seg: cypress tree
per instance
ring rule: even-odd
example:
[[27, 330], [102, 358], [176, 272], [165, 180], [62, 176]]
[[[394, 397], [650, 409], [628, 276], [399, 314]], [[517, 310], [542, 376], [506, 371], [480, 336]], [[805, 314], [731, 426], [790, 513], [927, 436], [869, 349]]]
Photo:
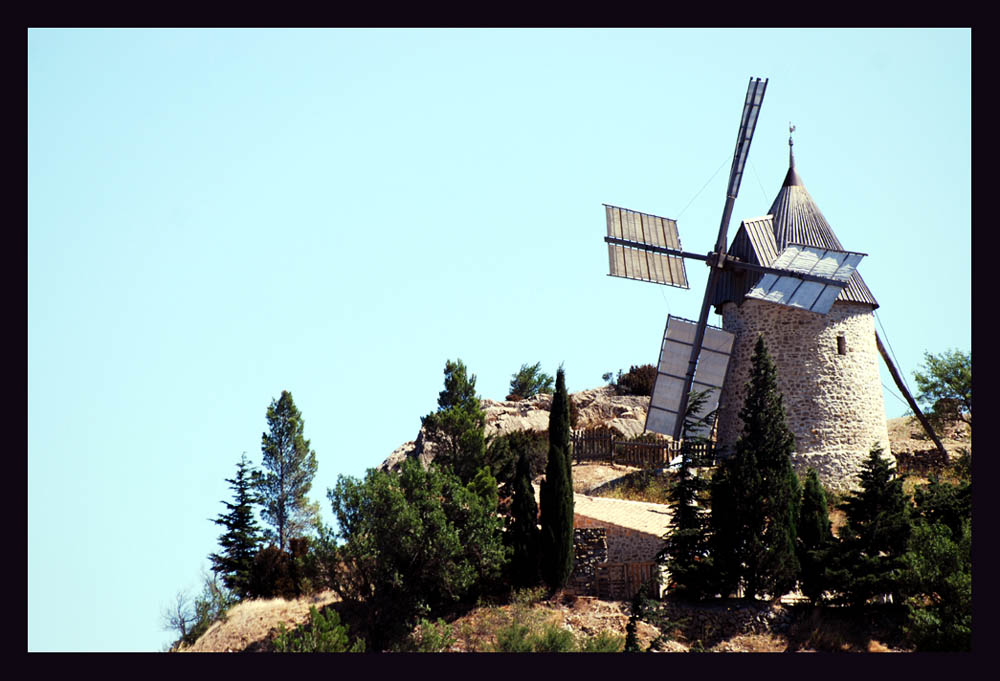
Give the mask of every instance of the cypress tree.
[[244, 453], [238, 463], [236, 476], [231, 479], [226, 479], [234, 493], [233, 503], [222, 501], [228, 512], [220, 515], [213, 522], [226, 527], [226, 532], [218, 538], [223, 551], [209, 555], [213, 572], [221, 576], [224, 585], [242, 599], [248, 597], [250, 576], [255, 557], [260, 548], [262, 541], [260, 530], [254, 518], [253, 505], [257, 500], [253, 490], [258, 472], [251, 469]]
[[823, 576], [827, 555], [834, 539], [832, 534], [825, 493], [815, 470], [810, 468], [807, 473], [799, 515], [797, 548], [801, 567], [800, 586], [802, 593], [814, 603], [818, 603], [827, 586]]
[[782, 397], [777, 387], [777, 374], [762, 337], [758, 338], [752, 358], [746, 398], [740, 416], [744, 423], [743, 433], [737, 441], [735, 455], [721, 468], [713, 487], [712, 509], [714, 564], [724, 587], [732, 588], [736, 580], [743, 585], [745, 597], [767, 596], [777, 598], [791, 590], [795, 585], [799, 570], [795, 549], [796, 525], [799, 501], [799, 485], [790, 461], [794, 448], [794, 437], [786, 425]]
[[507, 534], [513, 553], [511, 560], [511, 579], [514, 585], [520, 587], [534, 586], [539, 580], [539, 544], [538, 511], [531, 479], [528, 452], [522, 449], [517, 460], [517, 467], [514, 480], [510, 523]]
[[541, 515], [541, 569], [542, 577], [551, 590], [555, 591], [564, 587], [572, 571], [574, 558], [573, 515], [573, 496], [570, 453], [570, 414], [569, 399], [565, 385], [564, 369], [560, 367], [557, 372], [556, 387], [550, 412], [549, 431], [549, 451], [545, 479], [541, 485], [540, 497]]

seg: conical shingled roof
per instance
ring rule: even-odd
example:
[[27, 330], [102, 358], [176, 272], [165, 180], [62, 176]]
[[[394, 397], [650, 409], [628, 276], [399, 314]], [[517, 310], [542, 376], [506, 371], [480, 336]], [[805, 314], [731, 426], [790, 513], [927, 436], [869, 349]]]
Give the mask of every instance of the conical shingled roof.
[[[776, 256], [790, 243], [841, 250], [845, 250], [807, 190], [795, 168], [794, 159], [790, 157], [790, 166], [782, 186], [769, 211], [770, 225], [762, 218], [743, 221], [734, 239], [728, 253], [745, 260], [767, 266], [771, 265]], [[750, 274], [742, 275], [727, 271], [722, 273], [712, 303], [719, 306], [728, 300], [740, 303], [744, 294], [759, 280], [759, 276]], [[863, 303], [878, 307], [877, 302], [859, 274], [855, 270], [847, 287], [843, 290], [836, 300]], [[773, 229], [773, 248], [769, 243], [764, 247], [764, 240], [757, 233], [764, 224]]]

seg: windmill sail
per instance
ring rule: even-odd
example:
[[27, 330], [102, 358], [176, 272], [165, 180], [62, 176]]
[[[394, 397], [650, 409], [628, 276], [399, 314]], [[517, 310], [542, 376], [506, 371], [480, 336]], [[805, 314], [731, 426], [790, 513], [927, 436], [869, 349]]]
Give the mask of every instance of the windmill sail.
[[[686, 373], [692, 348], [698, 327], [697, 323], [672, 316], [668, 316], [652, 395], [645, 425], [645, 429], [674, 437], [677, 424], [682, 418], [680, 413]], [[708, 390], [707, 400], [695, 418], [703, 417], [717, 408], [735, 336], [717, 327], [706, 326], [692, 387], [694, 391]], [[695, 432], [688, 432], [688, 436], [709, 436], [712, 423], [707, 423]]]
[[711, 300], [719, 272], [724, 265], [724, 255], [728, 241], [726, 235], [733, 208], [738, 192], [744, 168], [767, 84], [767, 80], [755, 79], [751, 78], [749, 82], [736, 145], [727, 194], [715, 249], [718, 255], [711, 267], [696, 330], [689, 354], [688, 368], [685, 373], [680, 399], [676, 412], [680, 416], [674, 420], [674, 430], [671, 434], [675, 441], [681, 437], [683, 426], [683, 416], [686, 411], [690, 392], [695, 388], [696, 367], [698, 363], [707, 326], [707, 320]]
[[689, 289], [683, 257], [641, 250], [641, 245], [680, 250], [681, 246], [676, 224], [674, 220], [605, 204], [608, 236], [636, 243], [636, 247], [608, 243], [610, 275], [631, 279], [659, 283]]
[[[853, 273], [865, 254], [796, 244], [791, 244], [785, 248], [772, 265], [773, 268], [787, 270], [788, 274], [780, 275], [768, 273], [747, 293], [747, 297], [806, 310], [820, 314], [826, 314], [840, 294], [848, 284]], [[796, 273], [819, 276], [841, 284], [807, 281], [797, 277]]]
[[747, 93], [730, 176], [730, 180], [727, 192], [727, 196], [737, 197], [744, 168], [766, 88], [767, 80], [761, 81], [759, 78], [750, 82]]

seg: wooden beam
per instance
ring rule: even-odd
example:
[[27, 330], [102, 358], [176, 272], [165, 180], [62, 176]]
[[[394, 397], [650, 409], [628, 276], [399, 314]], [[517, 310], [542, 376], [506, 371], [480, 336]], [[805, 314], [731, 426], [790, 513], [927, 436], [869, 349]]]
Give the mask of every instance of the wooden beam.
[[889, 370], [897, 386], [904, 396], [908, 404], [918, 419], [927, 434], [931, 439], [946, 462], [949, 456], [940, 440], [934, 432], [930, 424], [919, 408], [907, 389], [885, 349], [877, 332], [875, 334], [877, 347]]

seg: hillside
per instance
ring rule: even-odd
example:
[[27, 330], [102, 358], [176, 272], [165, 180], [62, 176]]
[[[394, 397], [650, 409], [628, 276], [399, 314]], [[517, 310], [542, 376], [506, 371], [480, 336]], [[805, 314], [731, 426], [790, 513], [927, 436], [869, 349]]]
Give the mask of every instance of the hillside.
[[[685, 628], [674, 626], [662, 631], [642, 621], [638, 633], [643, 648], [662, 634], [666, 639], [663, 651], [687, 651], [693, 646], [723, 652], [761, 652], [827, 650], [884, 651], [901, 650], [886, 641], [876, 627], [859, 632], [844, 622], [815, 620], [820, 616], [787, 598], [780, 604], [748, 613], [740, 604], [707, 606], [702, 612], [684, 614]], [[497, 630], [517, 619], [553, 623], [578, 635], [593, 635], [603, 630], [624, 636], [629, 613], [628, 602], [604, 601], [589, 597], [560, 597], [550, 600], [539, 599], [520, 606], [500, 605], [478, 607], [450, 622], [454, 638], [450, 651], [486, 651], [495, 643]], [[321, 608], [339, 601], [331, 591], [313, 597], [290, 601], [279, 599], [245, 602], [230, 610], [226, 621], [214, 624], [187, 652], [267, 651], [280, 623], [290, 628], [307, 621], [311, 604]], [[645, 415], [644, 398], [620, 398], [605, 388], [572, 395], [587, 422], [612, 424], [624, 434], [643, 423]], [[483, 401], [488, 417], [488, 427], [502, 432], [531, 423], [542, 424], [541, 413], [548, 414], [548, 395], [521, 403]], [[934, 448], [912, 416], [889, 420], [890, 445], [894, 452], [920, 453]], [[593, 464], [573, 465], [574, 491], [586, 494], [635, 470], [626, 467]], [[962, 447], [971, 447], [971, 430], [963, 424], [953, 424], [944, 434], [943, 443], [951, 456], [956, 456]], [[406, 456], [426, 456], [419, 439], [400, 448], [381, 467], [392, 469]], [[701, 631], [725, 631], [710, 638], [701, 637]], [[730, 627], [718, 628], [719, 617]]]

